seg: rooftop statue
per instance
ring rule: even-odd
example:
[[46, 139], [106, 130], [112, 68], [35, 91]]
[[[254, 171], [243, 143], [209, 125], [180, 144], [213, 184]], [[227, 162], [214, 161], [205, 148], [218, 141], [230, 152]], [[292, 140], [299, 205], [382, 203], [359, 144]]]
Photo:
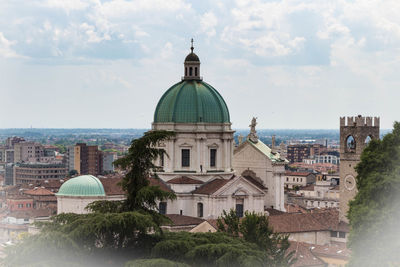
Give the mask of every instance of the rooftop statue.
[[258, 119], [255, 117], [253, 117], [251, 121], [251, 124], [249, 125], [250, 129], [250, 132], [248, 136], [248, 139], [253, 142], [256, 143], [258, 142], [258, 138], [255, 127], [256, 127], [257, 123], [256, 120]]

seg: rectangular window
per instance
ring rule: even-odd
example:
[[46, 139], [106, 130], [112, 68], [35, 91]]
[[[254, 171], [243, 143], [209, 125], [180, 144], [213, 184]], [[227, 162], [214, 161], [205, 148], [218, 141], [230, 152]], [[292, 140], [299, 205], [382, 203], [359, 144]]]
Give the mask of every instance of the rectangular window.
[[183, 149], [181, 150], [182, 156], [182, 167], [189, 167], [190, 165], [190, 149]]
[[243, 204], [236, 204], [236, 214], [238, 218], [239, 216], [239, 218], [243, 217]]
[[335, 231], [331, 231], [331, 237], [337, 238], [335, 237], [337, 237], [337, 232]]
[[167, 211], [167, 203], [165, 202], [160, 202], [159, 205], [159, 213], [165, 215]]
[[215, 149], [210, 149], [210, 167], [215, 167], [216, 165], [216, 156], [217, 150]]
[[346, 233], [344, 232], [339, 232], [339, 238], [345, 238], [346, 237]]

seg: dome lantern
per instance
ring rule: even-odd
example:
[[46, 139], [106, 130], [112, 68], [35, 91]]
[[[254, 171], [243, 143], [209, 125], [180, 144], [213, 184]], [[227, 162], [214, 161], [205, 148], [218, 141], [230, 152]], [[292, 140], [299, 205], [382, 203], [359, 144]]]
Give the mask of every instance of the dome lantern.
[[184, 66], [184, 76], [183, 80], [201, 80], [200, 73], [200, 62], [199, 57], [192, 51], [194, 50], [193, 43], [193, 37], [191, 40], [191, 53], [187, 55], [185, 59]]

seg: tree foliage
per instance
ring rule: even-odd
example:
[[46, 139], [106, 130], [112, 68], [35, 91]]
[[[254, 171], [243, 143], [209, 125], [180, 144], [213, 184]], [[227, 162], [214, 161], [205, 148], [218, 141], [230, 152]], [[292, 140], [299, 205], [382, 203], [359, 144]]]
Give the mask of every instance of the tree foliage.
[[372, 140], [362, 153], [360, 163], [356, 166], [357, 176], [357, 186], [358, 192], [354, 200], [350, 202], [350, 207], [348, 215], [351, 226], [349, 242], [352, 252], [351, 265], [356, 266], [390, 266], [400, 262], [400, 221], [400, 210], [398, 206], [400, 202], [400, 123], [396, 122], [392, 133], [386, 134], [382, 140]]
[[273, 230], [269, 225], [267, 216], [263, 214], [258, 214], [254, 212], [245, 211], [245, 215], [241, 220], [237, 216], [235, 210], [231, 209], [228, 214], [225, 210], [222, 216], [218, 218], [217, 222], [218, 230], [226, 233], [233, 237], [242, 236], [245, 241], [256, 244], [260, 249], [266, 253], [265, 266], [289, 266], [294, 263], [293, 252], [288, 253], [287, 250], [290, 246], [288, 239], [289, 236], [276, 233]]
[[122, 182], [123, 189], [127, 192], [125, 204], [127, 210], [153, 210], [157, 208], [156, 202], [175, 198], [174, 193], [163, 191], [159, 186], [150, 186], [148, 178], [160, 167], [154, 164], [156, 159], [166, 154], [164, 149], [157, 147], [160, 143], [174, 136], [174, 132], [166, 131], [150, 131], [145, 133], [143, 137], [133, 140], [126, 156], [115, 161], [114, 165], [128, 171]]

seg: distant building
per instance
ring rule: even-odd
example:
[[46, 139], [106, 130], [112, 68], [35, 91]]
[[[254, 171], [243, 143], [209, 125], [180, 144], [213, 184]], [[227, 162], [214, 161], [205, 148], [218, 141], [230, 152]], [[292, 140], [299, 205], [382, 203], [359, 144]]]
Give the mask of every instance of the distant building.
[[314, 157], [314, 155], [318, 155], [322, 153], [321, 152], [325, 150], [324, 146], [320, 144], [295, 144], [291, 145], [287, 145], [287, 154], [286, 158], [288, 159], [290, 163], [301, 162], [303, 162], [303, 159]]
[[14, 185], [14, 165], [15, 164], [9, 163], [5, 165], [5, 185]]
[[14, 161], [14, 150], [10, 148], [4, 147], [0, 147], [0, 164], [3, 163], [13, 163]]
[[338, 165], [340, 162], [340, 158], [334, 155], [324, 154], [320, 155], [315, 155], [315, 163], [329, 163]]
[[40, 158], [44, 156], [44, 150], [43, 145], [40, 144], [35, 142], [20, 142], [14, 144], [14, 161], [15, 163], [24, 162], [40, 162]]
[[14, 146], [16, 143], [25, 142], [25, 139], [21, 137], [19, 137], [13, 136], [15, 137], [10, 137], [6, 139], [6, 147], [12, 149], [14, 148]]
[[103, 173], [103, 154], [98, 148], [98, 146], [94, 145], [88, 145], [84, 143], [79, 143], [73, 146], [67, 148], [66, 163], [68, 171], [75, 170], [80, 174], [99, 175]]
[[315, 182], [316, 178], [315, 174], [314, 174], [310, 172], [286, 172], [284, 175], [284, 179], [285, 187], [291, 189], [298, 185], [300, 187], [305, 186], [311, 184]]
[[[64, 164], [39, 163], [20, 163], [15, 165], [13, 171], [15, 184], [28, 183], [38, 180], [61, 179], [66, 178], [66, 169]], [[7, 176], [6, 179], [7, 182]]]
[[112, 172], [114, 171], [114, 167], [113, 163], [117, 158], [117, 153], [115, 152], [103, 152], [103, 172]]

